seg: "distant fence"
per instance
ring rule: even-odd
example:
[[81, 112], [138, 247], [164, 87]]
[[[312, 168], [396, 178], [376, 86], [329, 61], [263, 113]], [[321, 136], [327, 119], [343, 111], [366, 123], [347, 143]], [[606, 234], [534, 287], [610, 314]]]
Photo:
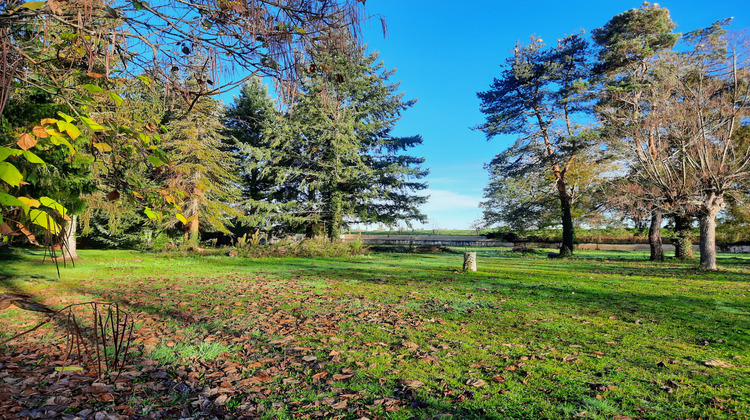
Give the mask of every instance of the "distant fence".
[[[442, 246], [465, 247], [514, 247], [517, 243], [490, 239], [482, 235], [414, 235], [392, 234], [372, 235], [364, 234], [360, 235], [354, 234], [343, 235], [343, 240], [347, 242], [354, 241], [358, 238], [366, 245], [394, 245], [417, 246]], [[583, 243], [575, 245], [577, 250], [620, 250], [624, 251], [641, 250], [649, 251], [649, 244], [608, 244]], [[723, 246], [719, 245], [716, 249], [720, 252], [741, 253], [750, 253], [750, 245], [733, 245]], [[561, 247], [559, 243], [544, 243], [528, 242], [524, 244], [530, 248], [548, 248], [553, 249]], [[668, 252], [674, 252], [674, 246], [670, 244], [663, 244], [664, 250]], [[693, 245], [694, 251], [698, 252], [698, 245]]]

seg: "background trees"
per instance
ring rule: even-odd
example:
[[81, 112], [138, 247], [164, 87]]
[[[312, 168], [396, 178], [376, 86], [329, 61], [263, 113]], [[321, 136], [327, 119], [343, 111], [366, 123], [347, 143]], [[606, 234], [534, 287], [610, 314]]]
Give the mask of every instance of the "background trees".
[[[724, 206], [724, 196], [744, 184], [748, 147], [738, 147], [732, 139], [734, 131], [741, 126], [741, 115], [747, 115], [746, 66], [742, 58], [746, 53], [746, 46], [736, 41], [730, 49], [726, 31], [718, 23], [709, 28], [686, 34], [679, 50], [671, 51], [679, 36], [670, 32], [676, 26], [669, 18], [668, 10], [646, 3], [642, 8], [629, 11], [615, 17], [603, 27], [594, 31], [594, 39], [601, 46], [599, 71], [606, 77], [599, 114], [612, 135], [610, 142], [624, 142], [632, 153], [633, 176], [629, 177], [643, 187], [639, 190], [653, 206], [652, 230], [659, 230], [662, 224], [658, 213], [665, 212], [673, 216], [677, 231], [678, 255], [686, 255], [687, 247], [684, 232], [688, 230], [690, 217], [698, 217], [701, 222], [701, 265], [706, 269], [715, 269], [715, 219]], [[652, 259], [660, 259], [660, 251], [652, 242]]]
[[169, 157], [169, 163], [158, 168], [157, 178], [161, 178], [170, 189], [178, 193], [172, 198], [178, 206], [179, 213], [178, 218], [184, 227], [186, 237], [191, 235], [197, 243], [202, 223], [209, 230], [228, 233], [233, 219], [242, 214], [236, 203], [240, 196], [238, 185], [240, 179], [236, 173], [236, 167], [233, 157], [229, 151], [224, 150], [226, 138], [222, 133], [224, 129], [221, 119], [222, 108], [216, 99], [204, 97], [194, 103], [192, 112], [184, 116], [168, 120], [166, 124], [166, 139], [162, 147]]
[[715, 241], [716, 219], [720, 211], [724, 209], [728, 195], [740, 193], [750, 181], [750, 148], [742, 134], [736, 135], [750, 114], [750, 46], [744, 37], [727, 32], [720, 21], [708, 28], [689, 33], [685, 37], [686, 49], [665, 60], [665, 89], [673, 96], [668, 104], [660, 104], [666, 111], [671, 123], [667, 131], [669, 138], [682, 153], [679, 157], [687, 168], [690, 178], [686, 183], [689, 190], [688, 207], [699, 220], [700, 230], [700, 259], [702, 268], [710, 270], [716, 270], [716, 245]]
[[[79, 137], [97, 148], [99, 155], [114, 152], [129, 160], [140, 160], [160, 167], [167, 159], [152, 139], [153, 130], [135, 130], [128, 124], [107, 124], [89, 114], [104, 106], [120, 107], [124, 102], [119, 90], [136, 77], [146, 84], [158, 82], [169, 101], [182, 100], [189, 111], [203, 98], [230, 88], [255, 73], [271, 74], [278, 81], [280, 94], [294, 92], [299, 63], [307, 58], [314, 38], [318, 44], [336, 45], [350, 33], [358, 31], [360, 7], [356, 0], [326, 1], [286, 0], [282, 2], [257, 1], [247, 5], [214, 1], [180, 2], [169, 1], [150, 4], [146, 2], [83, 0], [65, 1], [48, 0], [44, 2], [7, 1], [0, 17], [0, 117], [9, 98], [20, 93], [33, 92], [50, 96], [58, 104], [64, 105], [70, 117], [57, 123], [59, 115], [47, 115], [47, 124], [38, 124], [33, 132], [14, 133], [25, 140], [20, 148], [2, 154], [0, 192], [10, 197], [2, 200], [2, 213], [6, 216], [25, 208], [16, 199], [18, 194], [13, 188], [22, 181], [27, 182], [14, 164], [7, 160], [8, 156], [30, 155], [38, 140], [50, 138], [54, 145], [67, 144]], [[124, 195], [152, 206], [173, 207], [174, 203], [159, 201], [163, 188], [138, 192], [136, 184], [116, 178], [121, 173], [114, 167], [110, 173], [98, 179], [112, 195]], [[202, 75], [187, 85], [180, 72]], [[59, 135], [49, 133], [49, 124], [58, 124]], [[231, 77], [231, 72], [242, 69], [243, 77]], [[6, 224], [3, 233], [14, 231]], [[30, 158], [40, 165], [43, 160]], [[71, 156], [76, 150], [70, 145]], [[16, 217], [8, 220], [20, 223]]]
[[[403, 154], [407, 149], [421, 144], [421, 137], [396, 138], [390, 134], [401, 113], [415, 102], [405, 100], [397, 90], [399, 85], [388, 82], [392, 72], [384, 70], [376, 54], [365, 54], [364, 48], [350, 44], [343, 52], [337, 49], [321, 50], [307, 66], [307, 76], [300, 81], [301, 89], [287, 110], [287, 118], [281, 118], [273, 111], [257, 85], [247, 86], [229, 112], [231, 132], [242, 143], [235, 149], [241, 156], [251, 214], [263, 214], [276, 229], [295, 230], [303, 226], [309, 237], [323, 231], [331, 240], [338, 239], [343, 224], [355, 222], [378, 222], [393, 223], [399, 220], [425, 220], [417, 207], [427, 199], [414, 194], [427, 186], [420, 181], [427, 173], [421, 166], [423, 159]], [[257, 192], [259, 183], [267, 185], [262, 193]]]
[[[645, 211], [651, 214], [650, 235], [652, 261], [664, 259], [660, 235], [664, 214], [674, 221], [676, 253], [679, 258], [691, 257], [690, 231], [693, 219], [700, 220], [701, 267], [715, 270], [715, 222], [730, 196], [735, 203], [749, 184], [750, 148], [746, 139], [750, 77], [748, 70], [748, 43], [745, 37], [725, 31], [726, 20], [683, 36], [673, 32], [676, 25], [670, 18], [668, 10], [645, 2], [640, 8], [622, 12], [591, 34], [598, 47], [596, 63], [588, 73], [590, 54], [581, 36], [563, 38], [556, 49], [545, 49], [535, 36], [529, 45], [517, 45], [500, 79], [496, 79], [490, 91], [478, 93], [488, 121], [478, 127], [490, 138], [502, 134], [520, 134], [518, 141], [490, 162], [491, 182], [486, 192], [485, 220], [518, 226], [522, 213], [528, 224], [542, 224], [553, 209], [542, 193], [545, 183], [539, 171], [545, 167], [555, 177], [547, 182], [557, 186], [563, 232], [562, 254], [572, 243], [572, 193], [570, 177], [574, 163], [591, 170], [590, 175], [600, 183], [616, 177], [622, 178], [603, 188], [580, 192], [586, 198], [609, 191], [611, 199], [592, 199], [617, 212], [633, 212], [633, 219], [642, 219]], [[603, 156], [617, 154], [622, 166], [616, 169], [606, 165], [597, 167]], [[584, 127], [596, 117], [598, 137]], [[585, 114], [591, 97], [596, 97], [595, 114]]]
[[[607, 143], [611, 147], [622, 145], [628, 150], [635, 152], [635, 160], [628, 159], [631, 167], [629, 179], [642, 187], [630, 189], [629, 199], [646, 203], [651, 211], [650, 233], [651, 260], [660, 261], [664, 258], [661, 235], [662, 213], [671, 211], [684, 197], [684, 190], [674, 183], [676, 172], [681, 170], [668, 165], [664, 160], [670, 153], [663, 146], [659, 109], [654, 109], [651, 98], [664, 94], [654, 76], [654, 62], [657, 54], [672, 49], [680, 35], [673, 32], [676, 25], [670, 18], [668, 10], [645, 2], [640, 9], [632, 9], [617, 15], [604, 25], [592, 31], [592, 38], [600, 48], [597, 55], [599, 63], [593, 70], [601, 79], [597, 111], [603, 126]], [[658, 186], [644, 181], [644, 172], [647, 178], [660, 179]]]

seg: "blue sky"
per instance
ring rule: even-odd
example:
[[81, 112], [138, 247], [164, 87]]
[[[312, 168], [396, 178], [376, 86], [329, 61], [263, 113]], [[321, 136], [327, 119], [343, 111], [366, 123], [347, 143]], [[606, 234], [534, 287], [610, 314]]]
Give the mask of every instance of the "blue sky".
[[[387, 68], [397, 68], [393, 81], [399, 81], [406, 98], [418, 98], [417, 104], [406, 112], [395, 128], [394, 135], [401, 136], [420, 134], [424, 137], [424, 145], [412, 150], [413, 154], [424, 157], [432, 175], [428, 177], [430, 201], [423, 209], [431, 221], [422, 227], [432, 229], [468, 229], [481, 215], [478, 204], [489, 178], [482, 165], [513, 142], [514, 137], [496, 138], [487, 143], [483, 133], [469, 129], [483, 121], [476, 93], [487, 89], [517, 41], [526, 42], [533, 33], [553, 46], [560, 37], [583, 30], [587, 32], [606, 23], [611, 17], [628, 9], [640, 7], [643, 2], [614, 0], [590, 1], [552, 1], [518, 2], [468, 0], [460, 3], [434, 0], [367, 0], [366, 7], [369, 15], [383, 15], [389, 30], [384, 38], [378, 17], [364, 24], [364, 40], [371, 50], [378, 51]], [[684, 32], [708, 26], [721, 18], [735, 17], [731, 28], [737, 30], [750, 27], [750, 2], [743, 0], [701, 2], [690, 0], [673, 1], [658, 3], [670, 10], [672, 18], [678, 25], [677, 32]]]

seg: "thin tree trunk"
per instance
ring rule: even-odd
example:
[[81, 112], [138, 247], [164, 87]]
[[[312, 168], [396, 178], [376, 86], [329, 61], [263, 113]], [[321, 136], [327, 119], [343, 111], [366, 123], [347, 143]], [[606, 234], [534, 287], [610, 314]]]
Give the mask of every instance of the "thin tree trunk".
[[562, 242], [560, 250], [560, 256], [563, 257], [573, 256], [575, 236], [575, 232], [573, 222], [570, 198], [568, 194], [564, 192], [564, 186], [560, 194], [562, 225]]
[[306, 222], [305, 227], [305, 238], [308, 239], [313, 239], [315, 235], [315, 226], [314, 222], [308, 221], [310, 222]]
[[193, 220], [190, 222], [189, 235], [192, 238], [197, 238], [199, 233], [199, 219], [197, 215], [195, 215]]
[[699, 221], [700, 223], [700, 265], [702, 269], [713, 271], [718, 270], [716, 262], [716, 217], [723, 208], [724, 204], [723, 197], [713, 197], [709, 199], [700, 213]]
[[651, 216], [651, 222], [649, 228], [650, 259], [650, 260], [660, 262], [664, 261], [664, 254], [662, 240], [661, 236], [662, 214], [660, 210], [653, 210]]
[[191, 221], [189, 225], [189, 239], [195, 241], [196, 247], [199, 242], [199, 208], [200, 208], [198, 200], [194, 195], [193, 197], [191, 206], [193, 207], [195, 212]]
[[685, 260], [693, 258], [693, 253], [692, 242], [690, 233], [691, 223], [690, 217], [686, 215], [674, 215], [675, 225], [675, 237], [674, 241], [675, 251], [675, 257], [681, 260]]
[[77, 226], [77, 215], [71, 215], [71, 221], [65, 225], [65, 242], [61, 248], [65, 258], [78, 259], [77, 248], [76, 236]]

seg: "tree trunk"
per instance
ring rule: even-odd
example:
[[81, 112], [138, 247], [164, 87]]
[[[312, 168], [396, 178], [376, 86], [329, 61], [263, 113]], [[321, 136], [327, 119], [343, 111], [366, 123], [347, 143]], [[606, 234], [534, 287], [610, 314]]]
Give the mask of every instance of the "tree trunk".
[[718, 270], [716, 262], [716, 240], [715, 236], [716, 224], [716, 217], [723, 208], [725, 203], [723, 197], [712, 195], [704, 204], [699, 216], [700, 228], [700, 265], [702, 269], [713, 271]]
[[65, 226], [64, 243], [61, 249], [64, 254], [64, 258], [78, 259], [77, 248], [76, 236], [77, 226], [77, 215], [72, 215], [70, 220]]
[[560, 193], [562, 224], [562, 242], [560, 250], [560, 257], [569, 257], [573, 255], [575, 236], [571, 207], [571, 201], [569, 195], [565, 193], [564, 188]]
[[660, 262], [664, 261], [664, 254], [662, 240], [661, 236], [662, 214], [660, 210], [652, 210], [651, 221], [649, 228], [650, 259], [650, 260]]
[[674, 215], [675, 225], [675, 236], [674, 240], [675, 252], [675, 256], [677, 259], [684, 260], [690, 259], [694, 257], [693, 252], [691, 236], [690, 232], [691, 224], [690, 216], [682, 215]]
[[327, 233], [328, 239], [332, 242], [340, 241], [343, 210], [343, 204], [342, 193], [339, 191], [335, 191], [331, 194], [329, 206], [329, 220], [327, 226]]
[[200, 241], [199, 234], [199, 203], [196, 197], [194, 195], [191, 201], [191, 206], [195, 212], [188, 223], [186, 235], [186, 241], [194, 241], [194, 245], [197, 247]]

